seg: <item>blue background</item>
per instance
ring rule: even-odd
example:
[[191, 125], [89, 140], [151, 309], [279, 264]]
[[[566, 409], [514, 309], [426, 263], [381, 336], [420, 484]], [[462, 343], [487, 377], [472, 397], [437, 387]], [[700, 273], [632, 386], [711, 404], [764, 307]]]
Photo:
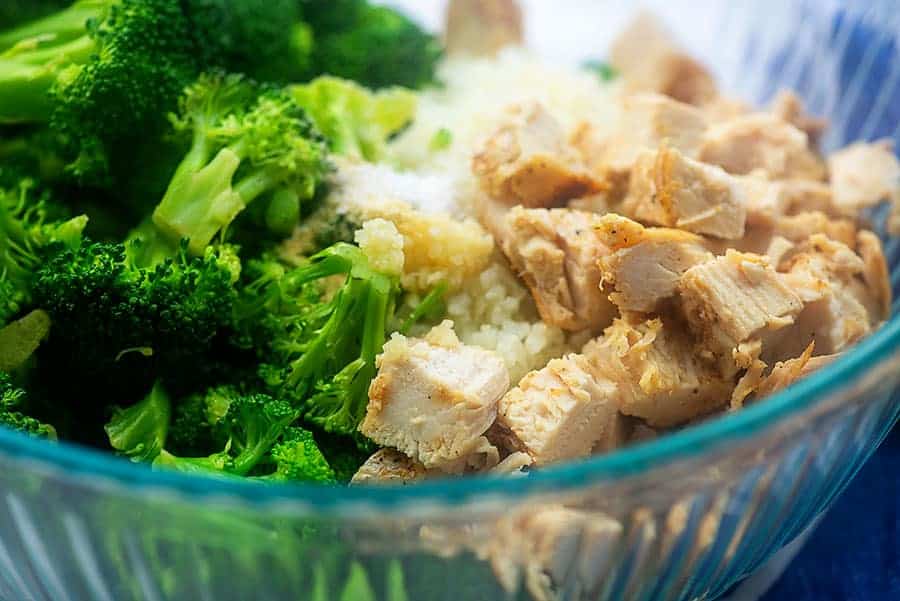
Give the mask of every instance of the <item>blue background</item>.
[[900, 426], [893, 432], [841, 496], [781, 578], [761, 601], [900, 601], [900, 553], [898, 549], [900, 534]]

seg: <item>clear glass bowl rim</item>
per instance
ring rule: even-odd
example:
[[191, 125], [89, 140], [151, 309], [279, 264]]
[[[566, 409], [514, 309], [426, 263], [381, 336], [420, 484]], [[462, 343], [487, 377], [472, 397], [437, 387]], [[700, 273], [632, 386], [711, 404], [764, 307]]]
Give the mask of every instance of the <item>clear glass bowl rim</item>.
[[0, 427], [0, 452], [24, 460], [41, 462], [64, 473], [69, 477], [96, 478], [126, 487], [135, 495], [139, 489], [152, 489], [194, 498], [225, 497], [245, 505], [289, 504], [295, 502], [316, 513], [328, 513], [339, 506], [362, 504], [371, 509], [387, 510], [419, 501], [437, 502], [443, 505], [461, 504], [482, 498], [516, 500], [532, 494], [569, 491], [632, 477], [671, 462], [698, 455], [709, 449], [756, 433], [791, 415], [797, 414], [824, 401], [828, 397], [851, 385], [881, 362], [888, 359], [900, 346], [900, 318], [899, 314], [831, 365], [793, 386], [753, 405], [650, 441], [607, 454], [547, 467], [520, 478], [480, 475], [432, 480], [414, 485], [353, 487], [306, 484], [262, 484], [237, 478], [219, 478], [152, 469], [105, 452], [65, 442], [51, 443]]

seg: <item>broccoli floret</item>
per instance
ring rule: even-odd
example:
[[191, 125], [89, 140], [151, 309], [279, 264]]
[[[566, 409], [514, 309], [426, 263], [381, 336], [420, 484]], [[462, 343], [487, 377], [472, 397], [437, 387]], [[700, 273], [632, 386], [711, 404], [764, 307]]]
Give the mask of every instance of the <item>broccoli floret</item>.
[[301, 21], [300, 4], [294, 0], [185, 0], [184, 5], [191, 24], [201, 62], [206, 68], [215, 67], [246, 74], [258, 80], [286, 83], [299, 80], [310, 71], [312, 36], [308, 25]]
[[290, 90], [294, 98], [308, 113], [317, 127], [327, 138], [331, 149], [336, 153], [370, 161], [377, 161], [383, 156], [387, 140], [411, 122], [416, 111], [416, 96], [411, 92], [398, 87], [374, 93], [351, 81], [325, 76], [306, 84], [292, 86]]
[[[368, 386], [376, 371], [375, 360], [385, 341], [387, 323], [394, 310], [399, 288], [396, 278], [373, 270], [363, 252], [356, 246], [339, 242], [312, 257], [307, 265], [294, 269], [256, 289], [256, 310], [271, 316], [269, 350], [271, 361], [261, 374], [266, 383], [279, 395], [302, 407], [304, 420], [329, 432], [353, 435], [365, 412]], [[311, 302], [309, 298], [291, 297], [291, 291], [298, 291], [311, 284], [328, 280], [335, 276], [345, 276], [344, 284]], [[272, 312], [270, 303], [286, 294], [293, 304], [280, 304], [281, 314]], [[253, 299], [244, 297], [242, 309], [249, 315], [253, 314]]]
[[104, 428], [113, 449], [135, 461], [153, 461], [159, 454], [165, 445], [170, 421], [171, 407], [169, 398], [162, 386], [157, 382], [149, 394], [141, 401], [127, 408], [117, 408], [111, 419]]
[[54, 212], [60, 212], [45, 196], [36, 194], [34, 180], [24, 179], [13, 189], [0, 190], [0, 326], [29, 306], [31, 299], [31, 289], [35, 272], [52, 249], [62, 247], [73, 249], [78, 247], [88, 219], [83, 216], [68, 220], [54, 219]]
[[20, 410], [27, 405], [27, 395], [25, 391], [14, 384], [11, 377], [6, 372], [0, 372], [0, 425], [36, 436], [55, 440], [57, 436], [53, 427], [27, 415]]
[[316, 188], [329, 169], [324, 141], [300, 107], [283, 91], [262, 89], [240, 76], [213, 74], [203, 76], [189, 88], [181, 102], [180, 115], [173, 120], [177, 131], [192, 136], [191, 147], [172, 179], [163, 199], [153, 214], [153, 223], [170, 240], [189, 239], [189, 250], [199, 255], [212, 240], [226, 228], [244, 208], [258, 198], [285, 194], [296, 206], [313, 197]]
[[311, 432], [298, 427], [290, 427], [285, 431], [280, 442], [273, 447], [270, 454], [270, 459], [276, 468], [273, 474], [261, 478], [270, 481], [307, 481], [327, 483], [332, 483], [336, 481], [335, 473], [320, 450]]
[[147, 138], [149, 132], [163, 131], [166, 113], [173, 108], [182, 89], [198, 71], [189, 25], [178, 0], [81, 0], [69, 8], [7, 33], [8, 39], [16, 44], [0, 55], [0, 122], [29, 122], [50, 123], [52, 128], [64, 140], [70, 171], [85, 181], [106, 183], [112, 161], [130, 167], [131, 147]]
[[204, 457], [181, 457], [167, 451], [162, 452], [154, 463], [183, 471], [217, 471], [232, 475], [247, 475], [265, 465], [270, 452], [282, 438], [286, 430], [299, 416], [299, 412], [288, 403], [260, 393], [243, 394], [234, 389], [221, 388], [203, 397], [207, 403], [217, 403], [216, 408], [207, 404], [204, 423], [212, 432], [211, 438], [221, 450]]
[[[407, 17], [393, 9], [356, 2], [341, 2], [349, 5], [346, 14], [338, 15], [331, 2], [315, 0], [304, 3], [304, 18], [312, 24], [314, 33], [313, 62], [315, 73], [328, 74], [354, 80], [374, 89], [397, 85], [412, 88], [418, 88], [435, 82], [435, 66], [442, 55], [442, 48], [438, 40]], [[329, 16], [324, 13], [330, 10], [336, 14]]]
[[39, 367], [49, 383], [57, 382], [68, 390], [77, 385], [92, 398], [130, 399], [136, 390], [145, 390], [155, 378], [192, 381], [200, 377], [206, 356], [216, 345], [216, 336], [230, 325], [234, 296], [232, 259], [211, 248], [203, 257], [190, 258], [183, 246], [176, 256], [148, 269], [136, 268], [127, 258], [125, 246], [121, 244], [85, 243], [78, 249], [59, 252], [38, 269], [33, 286], [33, 303], [48, 312], [53, 324], [49, 338], [39, 351]]

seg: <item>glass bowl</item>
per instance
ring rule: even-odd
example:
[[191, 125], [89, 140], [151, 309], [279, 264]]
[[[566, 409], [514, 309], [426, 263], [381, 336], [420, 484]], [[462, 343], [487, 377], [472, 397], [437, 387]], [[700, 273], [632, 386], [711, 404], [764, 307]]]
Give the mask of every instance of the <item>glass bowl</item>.
[[[711, 599], [721, 594], [791, 540], [829, 506], [899, 418], [900, 404], [895, 394], [900, 378], [900, 318], [896, 317], [837, 362], [794, 387], [738, 412], [608, 455], [557, 466], [521, 478], [475, 477], [403, 487], [340, 488], [295, 485], [278, 487], [158, 471], [67, 443], [50, 444], [0, 429], [0, 597], [8, 601], [248, 600], [383, 601], [539, 599]], [[824, 141], [829, 149], [852, 140], [900, 137], [900, 18], [889, 2], [744, 2], [685, 1], [644, 3], [662, 14], [694, 54], [712, 66], [727, 91], [763, 103], [781, 86], [795, 88], [816, 113], [830, 117], [833, 128]], [[569, 61], [599, 55], [635, 10], [630, 2], [561, 0], [553, 2], [527, 1], [532, 44], [551, 57]], [[437, 24], [439, 4], [407, 0], [403, 3], [430, 23]], [[886, 242], [896, 295], [900, 273], [898, 243]]]

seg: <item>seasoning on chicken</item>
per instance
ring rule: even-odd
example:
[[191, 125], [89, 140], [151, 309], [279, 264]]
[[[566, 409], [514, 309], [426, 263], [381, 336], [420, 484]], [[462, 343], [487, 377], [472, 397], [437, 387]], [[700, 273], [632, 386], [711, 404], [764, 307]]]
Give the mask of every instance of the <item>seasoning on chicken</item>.
[[658, 150], [642, 152], [638, 157], [632, 170], [629, 194], [621, 207], [621, 212], [643, 222], [672, 227], [724, 239], [737, 239], [744, 235], [747, 212], [748, 198], [740, 179], [727, 173], [721, 168], [696, 161], [664, 143]]
[[446, 14], [445, 40], [447, 53], [477, 56], [493, 56], [504, 47], [522, 45], [524, 36], [522, 11], [516, 0], [450, 0]]
[[679, 287], [680, 301], [685, 318], [706, 353], [713, 357], [730, 359], [742, 343], [760, 340], [764, 349], [777, 344], [784, 328], [792, 324], [803, 307], [803, 302], [781, 274], [776, 271], [766, 257], [729, 249], [724, 255], [691, 268], [683, 274]]
[[369, 457], [358, 470], [351, 480], [351, 484], [404, 484], [423, 479], [426, 475], [426, 471], [423, 465], [411, 459], [399, 451], [389, 448], [382, 448]]
[[610, 450], [623, 442], [625, 437], [624, 424], [616, 406], [617, 387], [613, 382], [594, 376], [587, 361], [579, 355], [573, 353], [563, 358], [551, 360], [545, 368], [530, 373], [500, 400], [498, 424], [514, 436], [515, 444], [533, 458], [535, 465], [541, 466], [562, 460], [586, 456], [595, 450]]
[[630, 92], [657, 92], [689, 104], [701, 105], [714, 99], [717, 95], [715, 80], [706, 68], [681, 49], [661, 22], [654, 16], [646, 12], [639, 15], [615, 40], [610, 50], [610, 62], [623, 76], [626, 89]]
[[568, 142], [561, 125], [538, 103], [510, 106], [505, 121], [485, 142], [472, 161], [472, 169], [484, 191], [492, 197], [511, 206], [520, 204], [529, 207], [549, 207], [560, 206], [568, 200], [602, 190], [601, 183], [588, 172], [579, 155]]
[[[869, 264], [847, 246], [817, 233], [800, 247], [781, 268], [786, 271], [784, 278], [788, 285], [800, 295], [805, 305], [788, 337], [779, 345], [780, 358], [796, 357], [810, 342], [815, 341], [817, 354], [832, 354], [842, 351], [871, 331], [888, 316], [890, 304], [890, 288], [886, 285], [887, 275], [886, 270], [879, 275], [871, 253], [876, 252], [868, 235], [863, 237]], [[885, 283], [878, 284], [877, 279], [884, 279]]]
[[639, 156], [644, 150], [654, 150], [663, 142], [690, 157], [695, 157], [699, 150], [704, 132], [708, 125], [705, 116], [699, 109], [658, 94], [639, 94], [623, 97], [619, 121], [614, 133], [607, 135], [589, 123], [582, 124], [572, 136], [572, 143], [578, 149], [591, 172], [602, 182], [605, 194], [613, 205], [627, 194], [632, 167]]
[[615, 314], [615, 309], [601, 288], [601, 273], [597, 261], [609, 252], [595, 233], [596, 215], [568, 209], [527, 209], [516, 207], [503, 214], [503, 227], [498, 233], [498, 243], [514, 268], [531, 291], [542, 319], [547, 323], [567, 330], [576, 331], [587, 329], [598, 330], [609, 324]]
[[813, 356], [814, 345], [811, 343], [799, 357], [776, 363], [771, 372], [760, 384], [755, 391], [755, 398], [761, 398], [775, 393], [788, 387], [797, 381], [806, 377], [836, 359], [838, 355], [825, 355]]
[[378, 360], [379, 373], [370, 386], [367, 413], [358, 430], [379, 444], [395, 448], [426, 467], [452, 473], [462, 472], [471, 464], [482, 460], [480, 454], [495, 455], [494, 465], [499, 459], [497, 451], [483, 436], [496, 418], [498, 401], [509, 386], [508, 375], [502, 359], [492, 352], [460, 343], [452, 329], [452, 322], [446, 321], [431, 330], [424, 339], [407, 338], [396, 333], [384, 346], [384, 351]]
[[749, 174], [759, 169], [772, 179], [796, 178], [818, 180], [824, 180], [826, 173], [824, 163], [810, 147], [808, 137], [803, 131], [771, 114], [755, 113], [711, 125], [705, 135], [698, 157], [701, 161], [720, 166], [731, 174]]
[[855, 143], [828, 156], [828, 166], [835, 205], [846, 214], [855, 215], [862, 209], [870, 207], [884, 201], [890, 201], [896, 209], [900, 204], [900, 162], [893, 153], [893, 146], [891, 140], [883, 140], [872, 143]]
[[607, 214], [598, 220], [596, 230], [604, 245], [610, 249], [611, 253], [600, 258], [599, 264], [604, 284], [611, 286], [614, 290], [608, 297], [622, 312], [652, 312], [660, 310], [662, 303], [675, 295], [682, 274], [689, 268], [712, 258], [701, 237], [684, 231], [666, 228], [646, 228], [637, 222], [615, 214]]
[[603, 336], [588, 343], [583, 350], [596, 377], [607, 378], [617, 386], [618, 393], [613, 397], [621, 413], [640, 418], [653, 428], [663, 428], [682, 424], [720, 408], [726, 403], [734, 384], [724, 379], [706, 362], [700, 358], [694, 343], [677, 324], [656, 318], [632, 324], [628, 319], [618, 319], [604, 332]]

